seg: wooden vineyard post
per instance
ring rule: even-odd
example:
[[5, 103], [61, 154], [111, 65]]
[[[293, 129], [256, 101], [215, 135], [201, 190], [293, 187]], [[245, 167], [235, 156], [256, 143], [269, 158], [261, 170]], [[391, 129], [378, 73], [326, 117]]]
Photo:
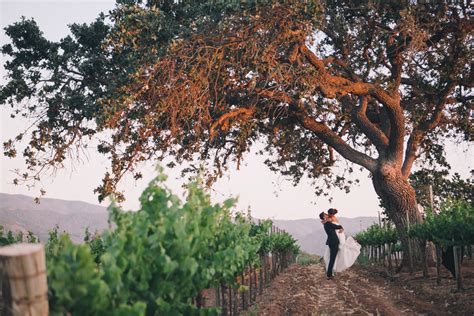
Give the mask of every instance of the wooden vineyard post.
[[276, 276], [277, 260], [278, 260], [277, 255], [276, 251], [272, 252], [272, 266], [271, 270], [272, 269], [271, 277], [272, 281]]
[[[424, 278], [428, 278], [428, 262], [427, 258], [428, 252], [428, 242], [429, 241], [425, 240], [423, 242], [423, 276]], [[428, 186], [429, 192], [430, 206], [431, 212], [434, 212], [434, 204], [432, 186], [430, 185]]]
[[386, 245], [385, 243], [381, 246], [382, 252], [382, 262], [383, 266], [386, 266]]
[[457, 290], [459, 291], [463, 290], [462, 280], [461, 269], [461, 261], [459, 257], [459, 255], [461, 251], [459, 251], [458, 246], [453, 246], [454, 263], [455, 269], [456, 282], [457, 286]]
[[217, 285], [215, 289], [216, 303], [216, 307], [221, 307], [221, 302], [220, 285]]
[[256, 302], [257, 300], [257, 293], [258, 295], [257, 288], [257, 275], [255, 267], [253, 270], [252, 268], [252, 278], [251, 282], [253, 282], [254, 286], [253, 285], [254, 291], [254, 295], [253, 302]]
[[268, 256], [268, 279], [267, 284], [270, 283], [273, 277], [272, 275], [273, 263], [274, 258], [273, 257], [273, 252], [270, 252]]
[[256, 289], [254, 289], [252, 279], [252, 266], [250, 266], [248, 272], [248, 282], [249, 290], [248, 292], [249, 306], [253, 304], [253, 294]]
[[232, 312], [235, 310], [231, 307], [233, 306], [232, 297], [232, 286], [228, 286], [227, 291], [228, 298], [229, 300], [229, 304], [228, 315], [231, 315], [232, 316]]
[[273, 252], [269, 252], [268, 255], [268, 278], [266, 283], [265, 281], [265, 285], [267, 285], [272, 280], [272, 276], [273, 260]]
[[428, 256], [427, 242], [428, 241], [424, 240], [423, 245], [423, 278], [428, 278], [428, 269], [427, 254]]
[[390, 243], [389, 242], [387, 246], [388, 248], [388, 269], [391, 270], [392, 270], [392, 244]]
[[[247, 291], [243, 291], [241, 292], [242, 306], [242, 310], [247, 310], [247, 302], [246, 298], [247, 294]], [[245, 273], [242, 273], [241, 276], [241, 283], [244, 287], [246, 285], [245, 280]]]
[[262, 295], [263, 291], [264, 277], [265, 261], [265, 257], [261, 255], [260, 257], [260, 261], [259, 278], [259, 294]]
[[0, 265], [3, 276], [5, 279], [9, 293], [5, 297], [9, 298], [5, 303], [4, 315], [16, 315], [39, 316], [48, 315], [49, 311], [48, 302], [48, 293], [44, 246], [40, 244], [31, 244], [22, 243], [6, 246], [0, 248]]
[[401, 265], [403, 255], [403, 251], [402, 250], [398, 250], [400, 251], [397, 251], [397, 259], [398, 257], [397, 267]]
[[440, 285], [441, 283], [441, 250], [440, 246], [436, 244], [435, 246], [436, 254], [436, 261], [437, 279], [437, 285]]
[[[435, 244], [436, 257], [436, 261], [437, 281], [437, 285], [441, 285], [441, 257], [442, 257], [441, 253], [441, 249], [439, 245]], [[432, 187], [431, 183], [428, 187], [429, 191], [429, 195], [431, 212], [433, 212], [433, 214], [437, 214], [436, 213], [434, 209], [434, 200]], [[425, 253], [425, 257], [426, 259], [426, 255]]]
[[274, 253], [275, 258], [274, 271], [274, 279], [279, 273], [279, 264], [280, 260], [279, 253], [280, 252], [276, 251]]
[[233, 303], [232, 286], [228, 286], [228, 299], [229, 303], [228, 308], [229, 315], [233, 315]]
[[237, 289], [232, 289], [232, 293], [233, 307], [233, 315], [237, 315], [239, 314], [238, 311], [239, 304], [238, 303], [238, 293]]
[[276, 264], [277, 258], [276, 253], [274, 250], [272, 253], [272, 258], [271, 256], [272, 261], [271, 270], [271, 280], [273, 280], [275, 278], [276, 274]]
[[228, 314], [228, 305], [227, 298], [228, 294], [227, 291], [227, 287], [225, 283], [221, 283], [221, 315], [223, 316], [227, 316]]
[[266, 257], [267, 259], [267, 254], [264, 254], [262, 257], [262, 268], [263, 272], [262, 270], [263, 277], [262, 282], [263, 287], [267, 286], [266, 285], [266, 267], [267, 261]]

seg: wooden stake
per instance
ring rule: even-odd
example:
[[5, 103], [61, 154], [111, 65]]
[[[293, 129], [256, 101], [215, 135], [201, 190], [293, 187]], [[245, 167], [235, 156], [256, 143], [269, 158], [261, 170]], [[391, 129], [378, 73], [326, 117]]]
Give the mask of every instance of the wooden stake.
[[425, 239], [423, 242], [423, 278], [427, 279], [429, 277], [428, 272], [428, 267], [427, 256], [428, 252], [427, 247], [427, 242]]
[[216, 298], [215, 303], [216, 301], [216, 306], [214, 307], [221, 307], [220, 285], [217, 285], [215, 289], [215, 296]]
[[[436, 256], [436, 265], [437, 277], [436, 282], [437, 280], [437, 285], [441, 284], [441, 255], [441, 249], [439, 245], [435, 244]], [[434, 207], [434, 198], [432, 186], [433, 185], [429, 184], [428, 189], [430, 208], [433, 215], [437, 215], [436, 214]], [[424, 267], [425, 265], [427, 270], [426, 254], [426, 244], [425, 246], [425, 256], [424, 261], [425, 259]]]
[[238, 311], [239, 307], [238, 300], [238, 290], [236, 289], [232, 289], [232, 293], [233, 307], [233, 315], [237, 315], [239, 314]]
[[254, 267], [252, 270], [252, 278], [251, 282], [253, 282], [253, 286], [254, 292], [253, 302], [256, 302], [257, 298], [257, 281], [257, 277], [256, 270]]
[[392, 244], [390, 243], [388, 243], [388, 268], [390, 272], [392, 269]]
[[436, 253], [436, 261], [437, 279], [437, 285], [440, 285], [441, 283], [441, 257], [442, 257], [441, 253], [441, 249], [439, 245], [435, 245]]
[[259, 293], [261, 296], [263, 292], [264, 276], [265, 263], [264, 256], [260, 256], [260, 261], [259, 278]]
[[455, 274], [456, 278], [457, 288], [458, 291], [462, 291], [463, 289], [462, 281], [461, 266], [461, 259], [459, 255], [461, 254], [461, 251], [459, 251], [458, 246], [453, 246], [454, 263], [455, 267]]
[[[242, 306], [242, 310], [247, 310], [247, 308], [246, 295], [247, 291], [242, 291], [241, 294]], [[245, 286], [246, 282], [245, 281], [245, 273], [242, 273], [241, 276], [241, 280], [240, 284], [241, 284]]]
[[223, 316], [227, 316], [229, 311], [228, 306], [227, 296], [228, 296], [227, 286], [225, 283], [221, 283], [221, 315]]
[[7, 314], [16, 315], [39, 316], [48, 315], [49, 311], [48, 302], [48, 293], [44, 246], [41, 244], [33, 244], [21, 243], [2, 247], [0, 249], [0, 266], [10, 291], [8, 297], [9, 301], [5, 302]]
[[233, 295], [232, 286], [228, 286], [228, 295], [229, 307], [228, 311], [230, 316], [235, 315], [233, 312]]

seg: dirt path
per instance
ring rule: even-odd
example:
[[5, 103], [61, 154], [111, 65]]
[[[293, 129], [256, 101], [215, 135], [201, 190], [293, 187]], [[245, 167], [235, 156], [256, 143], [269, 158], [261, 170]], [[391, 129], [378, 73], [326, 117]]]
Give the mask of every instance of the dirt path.
[[[305, 266], [297, 265], [292, 266], [275, 279], [258, 302], [258, 315], [374, 315], [445, 315], [450, 314], [471, 315], [474, 311], [469, 306], [453, 310], [447, 308], [450, 304], [430, 296], [421, 289], [405, 286], [410, 283], [401, 277], [399, 281], [389, 279], [380, 275], [374, 270], [358, 267], [354, 267], [336, 276], [335, 280], [330, 281], [326, 280], [323, 266], [319, 264]], [[463, 298], [469, 302], [473, 293], [463, 293]], [[446, 290], [447, 296], [452, 291], [452, 287]], [[452, 286], [445, 281], [445, 287]], [[425, 280], [422, 282], [432, 282], [432, 280]], [[417, 279], [416, 275], [410, 279]]]

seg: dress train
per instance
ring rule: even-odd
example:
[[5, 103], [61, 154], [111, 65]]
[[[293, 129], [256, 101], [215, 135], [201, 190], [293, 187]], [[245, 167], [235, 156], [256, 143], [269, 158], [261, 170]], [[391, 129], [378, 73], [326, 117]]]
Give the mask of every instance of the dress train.
[[[339, 232], [337, 233], [339, 240], [339, 249], [336, 257], [333, 272], [341, 272], [352, 266], [356, 260], [360, 253], [361, 245], [350, 236], [346, 239], [344, 232]], [[324, 256], [325, 265], [327, 270], [329, 262], [330, 254], [329, 246], [326, 249]]]

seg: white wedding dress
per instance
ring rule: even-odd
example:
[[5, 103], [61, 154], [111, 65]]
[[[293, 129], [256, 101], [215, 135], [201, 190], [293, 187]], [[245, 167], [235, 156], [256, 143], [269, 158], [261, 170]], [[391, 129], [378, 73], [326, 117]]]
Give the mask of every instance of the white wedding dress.
[[[339, 239], [339, 249], [336, 258], [333, 270], [335, 272], [341, 272], [352, 266], [356, 260], [360, 253], [361, 245], [350, 236], [346, 239], [344, 232], [336, 231]], [[330, 251], [329, 247], [327, 247], [324, 255], [324, 259], [327, 271], [328, 267], [330, 256]]]

